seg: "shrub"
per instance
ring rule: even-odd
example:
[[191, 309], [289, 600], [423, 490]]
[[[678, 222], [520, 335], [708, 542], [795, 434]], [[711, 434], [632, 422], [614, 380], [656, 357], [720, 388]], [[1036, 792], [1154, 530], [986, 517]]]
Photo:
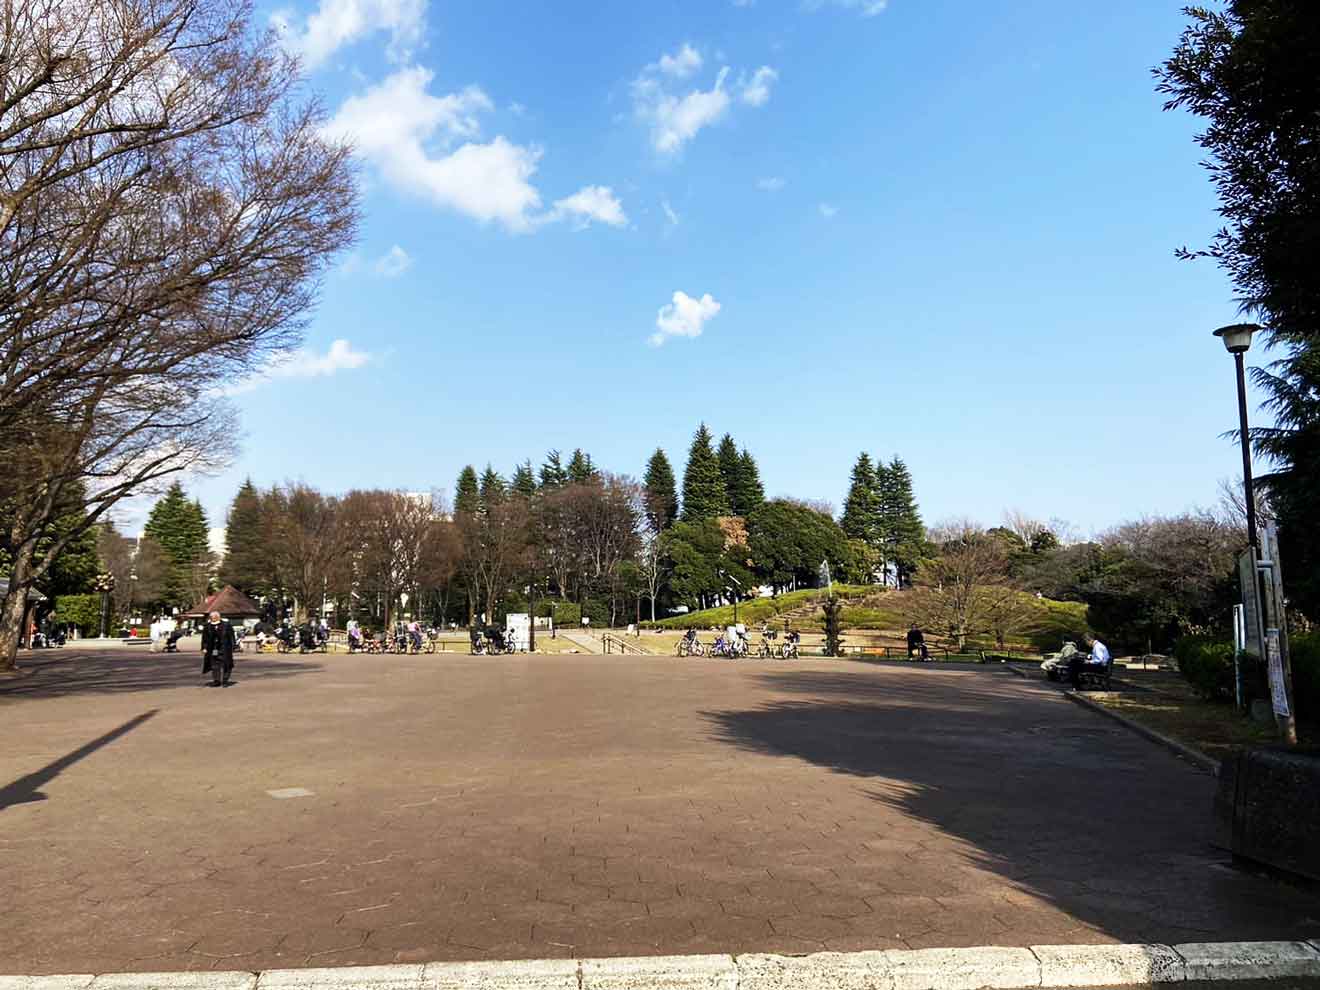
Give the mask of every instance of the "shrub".
[[1234, 645], [1206, 636], [1184, 636], [1175, 643], [1174, 653], [1180, 672], [1198, 693], [1207, 698], [1215, 700], [1231, 700], [1235, 697], [1234, 678]]
[[1291, 636], [1289, 640], [1294, 702], [1299, 717], [1313, 723], [1320, 721], [1320, 632]]
[[580, 626], [581, 614], [581, 609], [579, 605], [573, 602], [563, 601], [554, 601], [552, 615], [555, 626], [559, 628], [575, 628]]

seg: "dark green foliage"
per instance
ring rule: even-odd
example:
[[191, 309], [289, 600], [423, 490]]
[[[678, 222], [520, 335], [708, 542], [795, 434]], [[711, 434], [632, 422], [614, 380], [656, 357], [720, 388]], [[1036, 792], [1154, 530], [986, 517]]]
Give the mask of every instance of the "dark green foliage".
[[1290, 662], [1292, 675], [1294, 706], [1299, 718], [1310, 723], [1320, 722], [1320, 632], [1289, 636]]
[[690, 450], [683, 482], [682, 520], [686, 522], [695, 522], [731, 515], [731, 505], [718, 458], [713, 450], [711, 434], [703, 422], [695, 435]]
[[61, 624], [74, 625], [83, 636], [99, 635], [102, 617], [102, 596], [98, 594], [59, 595], [55, 600], [54, 621]]
[[163, 584], [162, 601], [163, 605], [184, 608], [192, 607], [206, 590], [207, 582], [205, 572], [209, 566], [208, 527], [200, 502], [188, 500], [180, 483], [174, 482], [153, 508], [143, 531], [157, 542], [168, 561], [168, 571]]
[[[85, 486], [80, 482], [69, 486], [67, 497], [62, 500], [64, 507], [56, 512], [52, 523], [36, 544], [33, 559], [34, 568], [43, 567], [56, 544], [73, 534], [72, 538], [58, 555], [50, 560], [49, 569], [37, 582], [38, 589], [49, 598], [64, 594], [74, 594], [90, 590], [99, 568], [95, 527], [85, 527], [86, 515], [84, 508], [86, 500]], [[13, 549], [9, 542], [13, 522], [11, 506], [0, 500], [0, 577], [8, 576], [10, 569]]]
[[851, 554], [847, 538], [837, 523], [828, 515], [801, 503], [783, 499], [775, 499], [765, 503], [748, 517], [748, 537], [756, 574], [763, 581], [780, 589], [792, 587], [814, 587], [818, 582], [818, 570], [822, 561], [828, 561], [832, 573], [843, 577], [850, 570]]
[[540, 484], [543, 489], [550, 490], [562, 487], [568, 483], [569, 479], [568, 473], [562, 464], [560, 450], [550, 450], [540, 470]]
[[249, 477], [242, 484], [231, 505], [226, 522], [226, 552], [220, 571], [219, 580], [222, 585], [232, 585], [247, 594], [257, 596], [269, 591], [270, 559], [271, 550], [266, 541], [261, 496]]
[[863, 541], [870, 546], [877, 546], [879, 542], [879, 496], [875, 469], [869, 454], [862, 452], [853, 467], [850, 486], [840, 524], [847, 537]]
[[749, 451], [744, 448], [739, 455], [739, 464], [736, 490], [730, 495], [734, 500], [738, 515], [747, 516], [765, 502], [764, 488], [760, 478], [758, 465]]
[[1197, 141], [1206, 152], [1209, 175], [1217, 190], [1224, 222], [1207, 251], [1179, 251], [1180, 257], [1210, 257], [1228, 272], [1246, 311], [1264, 324], [1280, 358], [1269, 370], [1255, 369], [1254, 376], [1276, 421], [1273, 427], [1251, 431], [1255, 447], [1272, 460], [1276, 469], [1264, 479], [1279, 522], [1281, 550], [1291, 603], [1313, 619], [1320, 619], [1320, 481], [1320, 283], [1315, 262], [1320, 256], [1320, 73], [1315, 70], [1320, 44], [1320, 5], [1306, 0], [1231, 0], [1219, 10], [1197, 5], [1186, 10], [1192, 21], [1170, 59], [1155, 70], [1159, 91], [1170, 97], [1165, 107], [1187, 110], [1207, 122]]
[[714, 520], [701, 520], [696, 522], [678, 521], [664, 535], [664, 554], [670, 576], [669, 587], [677, 600], [692, 607], [703, 607], [724, 595], [731, 586], [724, 575], [732, 575], [746, 591], [755, 585], [754, 577], [737, 555], [725, 550], [726, 535]]
[[1174, 648], [1174, 653], [1180, 673], [1199, 694], [1210, 700], [1232, 701], [1235, 695], [1234, 676], [1234, 646], [1210, 636], [1185, 636], [1178, 640]]
[[726, 433], [722, 438], [717, 450], [717, 457], [721, 476], [726, 491], [729, 497], [731, 515], [742, 515], [737, 496], [740, 483], [740, 465], [738, 448], [730, 433]]
[[470, 464], [461, 470], [456, 483], [454, 502], [454, 512], [459, 515], [473, 515], [480, 511], [481, 505], [480, 485], [474, 468]]
[[882, 536], [888, 548], [888, 558], [897, 568], [899, 586], [909, 584], [925, 552], [925, 531], [916, 502], [911, 474], [903, 461], [896, 456], [889, 465], [881, 484]]
[[649, 460], [643, 482], [643, 493], [648, 523], [654, 531], [658, 532], [668, 528], [678, 517], [678, 500], [675, 476], [670, 462], [662, 449], [658, 448]]
[[537, 494], [537, 481], [530, 460], [516, 466], [510, 487], [511, 491], [523, 498], [530, 500]]
[[481, 510], [488, 513], [496, 506], [503, 501], [508, 492], [508, 485], [504, 478], [489, 464], [480, 478], [479, 487], [479, 498]]
[[599, 473], [590, 456], [586, 454], [580, 448], [575, 450], [567, 468], [567, 476], [570, 483], [577, 484], [586, 484], [598, 479]]

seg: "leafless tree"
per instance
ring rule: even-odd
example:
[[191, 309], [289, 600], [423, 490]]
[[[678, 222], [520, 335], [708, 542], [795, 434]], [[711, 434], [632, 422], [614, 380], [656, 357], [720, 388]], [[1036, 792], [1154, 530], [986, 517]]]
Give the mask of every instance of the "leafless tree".
[[987, 536], [981, 527], [968, 521], [956, 521], [931, 530], [930, 538], [937, 548], [936, 556], [922, 565], [918, 572], [917, 589], [913, 604], [913, 617], [933, 631], [950, 634], [960, 651], [966, 648], [968, 637], [988, 627], [993, 604], [997, 597], [997, 589], [1007, 583], [1007, 563], [1001, 543]]
[[148, 536], [135, 540], [120, 533], [109, 523], [97, 527], [97, 547], [102, 567], [114, 580], [114, 599], [120, 612], [131, 613], [138, 607], [157, 600], [161, 595], [168, 566], [164, 553], [154, 539]]
[[528, 572], [530, 520], [529, 508], [524, 499], [506, 496], [488, 501], [478, 513], [458, 513], [455, 522], [463, 551], [463, 564], [472, 586], [477, 604], [482, 606], [486, 622], [492, 621], [498, 604], [515, 579]]
[[[253, 29], [250, 3], [217, 0], [0, 0], [0, 455], [8, 470], [1, 494], [17, 506], [9, 539], [14, 551], [9, 594], [0, 611], [0, 668], [13, 666], [25, 594], [63, 547], [56, 544], [37, 562], [33, 548], [51, 535], [53, 511], [76, 485], [85, 486], [86, 529], [122, 500], [181, 470], [212, 467], [229, 456], [232, 433], [220, 395], [226, 383], [296, 343], [329, 257], [353, 237], [358, 209], [348, 150], [320, 136], [320, 108], [297, 97], [297, 67], [266, 33]], [[81, 534], [75, 529], [55, 542], [64, 544]]]
[[402, 491], [351, 491], [345, 498], [345, 525], [351, 536], [351, 549], [347, 552], [353, 568], [353, 585], [358, 591], [378, 595], [384, 607], [383, 622], [389, 627], [405, 594], [418, 603], [424, 593], [433, 592], [448, 584], [456, 572], [460, 550], [453, 523], [444, 518], [443, 506], [434, 495], [420, 497]]
[[345, 556], [349, 547], [349, 529], [339, 499], [326, 495], [302, 483], [291, 483], [268, 493], [263, 500], [267, 544], [279, 587], [294, 598], [296, 616], [299, 620], [318, 609], [326, 594], [342, 585]]
[[1017, 536], [1029, 547], [1042, 532], [1050, 531], [1049, 524], [1031, 516], [1022, 510], [1014, 508], [1004, 511], [1002, 525]]

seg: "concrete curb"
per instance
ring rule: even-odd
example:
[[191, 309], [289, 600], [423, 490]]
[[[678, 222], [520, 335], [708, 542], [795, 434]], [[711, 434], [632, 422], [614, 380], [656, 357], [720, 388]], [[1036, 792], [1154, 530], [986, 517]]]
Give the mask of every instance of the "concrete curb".
[[1320, 940], [1280, 942], [1034, 946], [1027, 948], [991, 947], [828, 953], [799, 956], [760, 954], [448, 963], [245, 972], [198, 972], [40, 976], [0, 976], [0, 990], [509, 990], [828, 990], [1059, 990], [1082, 987], [1150, 986], [1188, 981], [1223, 982], [1285, 978], [1320, 978]]
[[1219, 776], [1219, 762], [1201, 751], [1126, 717], [1095, 702], [1074, 690], [1064, 691], [1064, 696], [1079, 705], [1113, 720], [1134, 732], [1162, 746], [1185, 759], [1214, 776]]

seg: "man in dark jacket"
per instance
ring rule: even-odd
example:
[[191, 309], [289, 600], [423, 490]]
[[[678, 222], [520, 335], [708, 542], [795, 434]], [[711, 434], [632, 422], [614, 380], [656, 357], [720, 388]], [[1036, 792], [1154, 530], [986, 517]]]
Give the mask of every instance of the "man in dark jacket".
[[212, 611], [202, 634], [202, 648], [204, 655], [203, 673], [211, 673], [212, 677], [211, 686], [230, 686], [236, 643], [236, 636], [231, 626], [223, 620], [218, 612]]

